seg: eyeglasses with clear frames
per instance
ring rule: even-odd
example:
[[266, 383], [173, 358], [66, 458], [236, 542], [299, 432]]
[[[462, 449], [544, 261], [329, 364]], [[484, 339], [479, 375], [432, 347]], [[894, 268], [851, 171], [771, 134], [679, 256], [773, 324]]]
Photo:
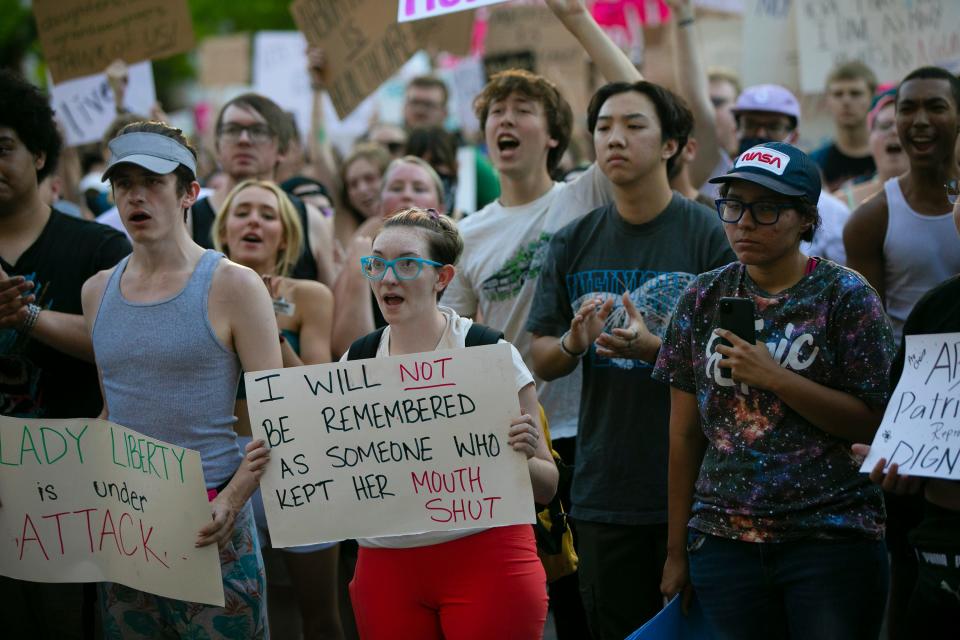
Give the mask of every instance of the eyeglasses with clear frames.
[[361, 260], [361, 272], [368, 279], [374, 281], [382, 280], [388, 269], [393, 269], [394, 274], [398, 280], [414, 280], [421, 274], [424, 265], [442, 267], [442, 264], [431, 260], [415, 257], [401, 257], [390, 260], [377, 256], [363, 256]]
[[757, 201], [749, 203], [737, 199], [727, 198], [715, 199], [717, 211], [721, 220], [726, 223], [734, 224], [739, 222], [748, 209], [754, 221], [757, 225], [772, 225], [777, 223], [782, 211], [796, 208], [796, 203], [786, 202]]

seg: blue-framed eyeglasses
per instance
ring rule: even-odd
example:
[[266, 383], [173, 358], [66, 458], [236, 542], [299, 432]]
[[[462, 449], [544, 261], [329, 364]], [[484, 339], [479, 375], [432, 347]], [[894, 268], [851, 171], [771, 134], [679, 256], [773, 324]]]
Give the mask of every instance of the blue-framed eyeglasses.
[[796, 203], [788, 202], [757, 201], [748, 203], [738, 199], [726, 198], [715, 199], [717, 211], [721, 220], [726, 223], [738, 223], [748, 209], [754, 221], [759, 225], [771, 225], [776, 224], [783, 210], [796, 209]]
[[377, 256], [363, 256], [361, 260], [361, 270], [364, 276], [370, 280], [379, 281], [384, 277], [388, 269], [393, 269], [394, 274], [398, 280], [412, 280], [417, 278], [422, 271], [424, 265], [428, 265], [442, 268], [442, 264], [428, 259], [413, 257], [401, 257], [390, 260]]
[[955, 205], [960, 197], [960, 182], [956, 179], [952, 179], [944, 185], [949, 203]]

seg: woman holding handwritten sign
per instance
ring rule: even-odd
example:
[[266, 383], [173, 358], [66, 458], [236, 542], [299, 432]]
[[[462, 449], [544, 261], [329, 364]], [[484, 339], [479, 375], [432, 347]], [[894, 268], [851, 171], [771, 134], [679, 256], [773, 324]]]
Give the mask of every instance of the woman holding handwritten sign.
[[[394, 638], [399, 629], [406, 638], [541, 638], [547, 608], [546, 581], [530, 525], [515, 525], [495, 528], [447, 531], [359, 540], [360, 549], [351, 595], [360, 634], [365, 639]], [[370, 281], [376, 300], [388, 324], [380, 338], [376, 356], [383, 357], [464, 347], [471, 321], [438, 304], [439, 297], [452, 279], [464, 244], [453, 222], [434, 211], [413, 208], [389, 218], [373, 242], [372, 254], [361, 259], [361, 271]], [[509, 445], [527, 456], [535, 502], [546, 505], [555, 493], [558, 474], [542, 433], [535, 385], [516, 349], [512, 349], [513, 377], [523, 414], [511, 421]]]
[[[263, 278], [274, 302], [284, 366], [289, 367], [329, 362], [333, 304], [332, 293], [322, 283], [288, 277], [303, 249], [303, 230], [295, 208], [282, 190], [274, 182], [249, 180], [239, 184], [228, 194], [213, 223], [215, 247], [235, 262], [252, 269]], [[336, 594], [337, 547], [336, 543], [287, 548], [282, 554], [299, 607], [305, 637], [340, 637], [341, 633]], [[237, 401], [237, 432], [243, 437], [251, 434], [244, 390], [242, 386]], [[269, 547], [269, 536], [259, 490], [253, 498], [260, 539], [265, 548]], [[269, 598], [282, 598], [268, 575]], [[278, 621], [271, 619], [271, 627], [277, 632]]]
[[[889, 395], [886, 377], [893, 353], [892, 332], [877, 293], [858, 274], [825, 259], [809, 258], [799, 251], [801, 240], [811, 240], [820, 219], [816, 207], [822, 186], [817, 168], [804, 153], [788, 144], [772, 142], [758, 145], [740, 155], [729, 173], [711, 181], [722, 184], [716, 208], [739, 261], [698, 277], [680, 300], [663, 343], [653, 376], [671, 385], [668, 555], [661, 588], [667, 596], [694, 589], [716, 638], [741, 640], [774, 638], [877, 639], [886, 597], [887, 573], [882, 495], [860, 472], [849, 443], [873, 437]], [[724, 310], [741, 303], [749, 308], [737, 334], [723, 328]], [[755, 332], [755, 340], [739, 336]]]

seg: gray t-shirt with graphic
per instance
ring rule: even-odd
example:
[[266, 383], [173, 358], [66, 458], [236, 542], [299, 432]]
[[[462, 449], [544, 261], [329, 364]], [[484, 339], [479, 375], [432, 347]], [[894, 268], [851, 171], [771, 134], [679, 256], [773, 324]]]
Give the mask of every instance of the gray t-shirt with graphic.
[[[630, 324], [620, 298], [627, 289], [650, 330], [662, 338], [679, 298], [696, 275], [736, 260], [716, 213], [675, 193], [667, 208], [651, 222], [635, 225], [626, 222], [610, 203], [555, 233], [527, 323], [527, 330], [542, 335], [560, 336], [568, 329], [576, 310], [590, 297], [614, 298], [615, 305], [604, 330], [608, 331]], [[652, 364], [637, 360], [599, 358], [592, 347], [582, 361], [583, 382], [580, 403], [576, 464], [572, 495], [572, 516], [587, 521], [635, 525], [665, 522], [668, 450], [669, 386], [651, 379]]]

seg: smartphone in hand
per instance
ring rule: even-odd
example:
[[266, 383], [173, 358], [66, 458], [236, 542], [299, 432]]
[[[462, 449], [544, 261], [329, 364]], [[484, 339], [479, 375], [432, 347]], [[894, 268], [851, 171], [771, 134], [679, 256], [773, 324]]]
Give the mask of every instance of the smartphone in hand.
[[[756, 342], [755, 330], [754, 304], [752, 299], [736, 297], [721, 297], [720, 302], [719, 327], [730, 331], [752, 344]], [[732, 375], [730, 368], [720, 368], [721, 376], [730, 379]], [[721, 344], [732, 346], [729, 341], [721, 338]]]

